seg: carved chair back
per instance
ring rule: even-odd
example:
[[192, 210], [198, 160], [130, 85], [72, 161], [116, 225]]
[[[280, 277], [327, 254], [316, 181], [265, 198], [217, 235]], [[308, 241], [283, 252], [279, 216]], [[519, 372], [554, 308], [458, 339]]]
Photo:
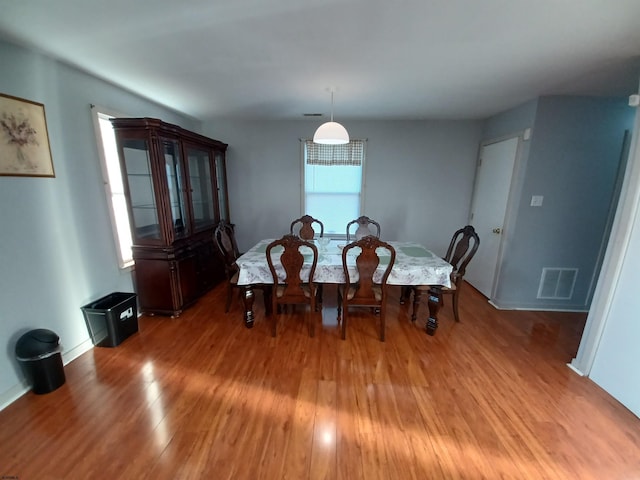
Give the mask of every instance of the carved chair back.
[[[237, 283], [239, 272], [239, 268], [236, 261], [240, 255], [237, 245], [235, 236], [234, 225], [229, 223], [222, 219], [215, 228], [213, 236], [214, 242], [223, 260], [225, 274], [227, 281], [227, 295], [225, 307], [225, 313], [229, 312], [232, 300], [233, 289], [238, 287]], [[263, 285], [262, 284], [252, 286], [263, 291], [265, 310], [268, 315], [271, 311], [271, 289], [270, 285]]]
[[459, 285], [464, 276], [467, 266], [477, 251], [479, 246], [480, 240], [473, 226], [468, 225], [455, 232], [453, 236], [444, 259], [453, 266], [453, 270], [451, 279], [454, 284]]
[[305, 240], [312, 240], [315, 235], [315, 231], [313, 227], [314, 223], [318, 229], [319, 227], [319, 237], [323, 237], [324, 232], [324, 228], [323, 224], [320, 220], [316, 219], [309, 215], [305, 215], [297, 219], [292, 222], [290, 228], [290, 234], [297, 234], [301, 238]]
[[[360, 216], [360, 217], [348, 223], [346, 228], [347, 242], [350, 242], [352, 237], [351, 230], [352, 230], [352, 226], [357, 225], [356, 229], [353, 235], [357, 241], [367, 235], [374, 235], [378, 238], [380, 238], [380, 230], [381, 232], [380, 224], [376, 221], [366, 216]], [[375, 227], [375, 232], [371, 230], [371, 226]]]
[[234, 229], [234, 225], [228, 223], [224, 220], [221, 220], [214, 231], [214, 241], [223, 259], [226, 276], [229, 281], [238, 270], [236, 263], [236, 261], [240, 254], [236, 242]]

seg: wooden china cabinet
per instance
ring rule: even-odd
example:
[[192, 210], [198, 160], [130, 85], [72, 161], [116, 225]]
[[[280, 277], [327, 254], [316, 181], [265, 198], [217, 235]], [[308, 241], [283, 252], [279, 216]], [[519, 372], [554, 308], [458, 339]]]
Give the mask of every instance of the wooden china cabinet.
[[222, 219], [230, 222], [228, 203], [225, 162], [226, 144], [153, 118], [117, 118], [111, 120], [115, 131], [133, 240], [133, 258], [135, 262], [135, 279], [139, 309], [146, 313], [179, 316], [183, 309], [224, 278], [224, 266], [214, 246], [213, 233], [216, 224]]

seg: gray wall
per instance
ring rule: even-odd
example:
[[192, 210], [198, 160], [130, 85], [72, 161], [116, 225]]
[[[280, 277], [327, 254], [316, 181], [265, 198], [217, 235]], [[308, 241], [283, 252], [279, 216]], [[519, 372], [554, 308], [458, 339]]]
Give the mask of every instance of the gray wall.
[[640, 362], [640, 322], [638, 322], [638, 312], [640, 308], [640, 296], [637, 289], [640, 284], [640, 225], [640, 210], [636, 204], [636, 214], [633, 220], [633, 227], [628, 245], [625, 250], [625, 263], [620, 272], [619, 282], [611, 286], [612, 301], [610, 310], [606, 313], [607, 322], [594, 359], [593, 368], [589, 376], [603, 388], [619, 400], [637, 416], [640, 417], [640, 382], [638, 382], [638, 366]]
[[483, 131], [482, 136], [483, 140], [494, 140], [508, 135], [512, 136], [518, 134], [527, 128], [532, 128], [535, 122], [538, 104], [538, 99], [536, 99], [494, 116], [486, 120], [483, 125]]
[[[481, 131], [481, 121], [350, 121], [342, 120], [351, 138], [367, 138], [365, 200], [363, 213], [382, 223], [382, 237], [388, 240], [411, 240], [421, 242], [443, 256], [454, 231], [467, 222], [475, 172], [475, 162]], [[246, 250], [262, 238], [274, 238], [288, 232], [291, 221], [301, 215], [301, 138], [310, 138], [320, 122], [300, 121], [267, 121], [235, 122], [213, 119], [204, 125], [205, 134], [229, 143], [227, 166], [232, 220], [235, 224], [240, 250]]]
[[90, 104], [94, 103], [136, 116], [153, 116], [194, 129], [199, 126], [196, 122], [41, 55], [0, 41], [0, 92], [44, 104], [56, 178], [0, 177], [0, 211], [2, 268], [0, 272], [0, 337], [3, 341], [0, 356], [0, 408], [25, 391], [20, 370], [14, 359], [15, 342], [23, 332], [33, 328], [49, 328], [60, 335], [66, 362], [92, 346], [80, 307], [112, 291], [132, 291], [131, 271], [119, 270], [101, 173], [90, 108]]
[[640, 362], [640, 323], [638, 319], [640, 300], [637, 289], [640, 282], [640, 191], [640, 111], [636, 110], [634, 136], [621, 199], [612, 233], [606, 260], [603, 268], [578, 354], [572, 365], [585, 372], [597, 383], [632, 411], [636, 416], [640, 417], [640, 383], [638, 379], [638, 366]]
[[[517, 199], [511, 214], [504, 258], [494, 301], [501, 308], [588, 310], [598, 268], [604, 233], [619, 165], [625, 129], [632, 129], [634, 110], [628, 107], [625, 99], [582, 97], [542, 97], [536, 102], [527, 104], [489, 120], [483, 133], [484, 140], [532, 127], [532, 139], [524, 144], [521, 175], [516, 181]], [[543, 267], [579, 269], [573, 296], [568, 300], [545, 300], [536, 298]], [[530, 206], [531, 195], [544, 195], [544, 205], [538, 208]], [[535, 106], [535, 120], [531, 117]]]

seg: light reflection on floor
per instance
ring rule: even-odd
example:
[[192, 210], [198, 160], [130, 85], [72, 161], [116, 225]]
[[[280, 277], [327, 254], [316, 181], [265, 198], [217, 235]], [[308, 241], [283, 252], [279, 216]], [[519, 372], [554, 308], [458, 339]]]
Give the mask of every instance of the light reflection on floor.
[[159, 452], [163, 451], [169, 440], [169, 434], [167, 430], [166, 424], [163, 420], [166, 414], [164, 408], [161, 391], [154, 373], [154, 367], [153, 362], [147, 361], [140, 370], [147, 387], [145, 391], [147, 406], [147, 411], [150, 418], [151, 427], [154, 432], [154, 439]]

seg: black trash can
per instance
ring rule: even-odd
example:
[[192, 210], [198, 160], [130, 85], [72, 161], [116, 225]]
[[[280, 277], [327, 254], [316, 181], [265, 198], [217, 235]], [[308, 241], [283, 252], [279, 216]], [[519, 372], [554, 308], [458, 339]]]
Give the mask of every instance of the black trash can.
[[59, 337], [55, 332], [45, 329], [35, 329], [26, 333], [19, 338], [15, 348], [16, 358], [20, 364], [24, 374], [31, 385], [34, 394], [45, 394], [57, 389], [65, 383], [65, 377], [59, 342]]
[[114, 347], [118, 345], [130, 336], [138, 331], [138, 327], [136, 293], [114, 292], [86, 305], [82, 309], [87, 327], [94, 345], [102, 347]]

